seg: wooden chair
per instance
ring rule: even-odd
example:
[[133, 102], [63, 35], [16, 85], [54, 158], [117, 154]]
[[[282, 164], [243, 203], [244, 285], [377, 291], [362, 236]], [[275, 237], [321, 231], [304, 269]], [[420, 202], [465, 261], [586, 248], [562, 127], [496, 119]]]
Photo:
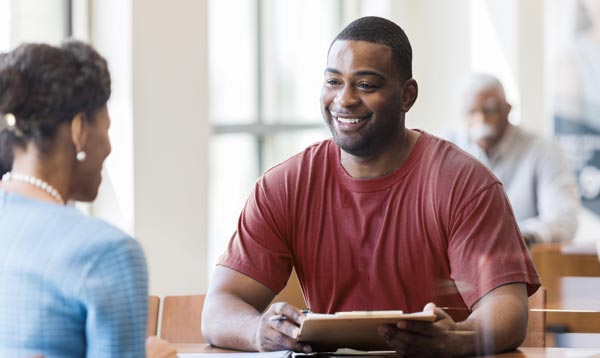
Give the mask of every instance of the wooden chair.
[[[176, 296], [168, 296], [163, 299], [161, 331], [160, 329], [160, 337], [174, 343], [204, 343], [206, 342], [201, 332], [201, 322], [203, 305], [206, 295], [200, 295]], [[283, 301], [287, 302], [299, 308], [304, 308], [306, 307], [297, 276], [293, 271], [286, 287], [279, 295], [275, 297], [274, 302]]]
[[201, 331], [201, 326], [202, 310], [206, 295], [200, 295], [174, 296], [166, 296], [163, 301], [161, 330], [160, 333], [161, 338], [165, 339], [173, 343], [206, 343]]
[[558, 332], [600, 333], [600, 312], [585, 313], [577, 311], [584, 310], [599, 311], [600, 294], [597, 293], [600, 288], [600, 263], [594, 246], [579, 246], [571, 244], [540, 244], [531, 246], [531, 254], [542, 284], [547, 289], [546, 307], [555, 311], [548, 312], [546, 318], [546, 326], [547, 330]]
[[591, 277], [596, 277], [600, 276], [600, 264], [594, 247], [585, 251], [571, 245], [565, 244], [539, 244], [531, 246], [531, 255], [543, 286], [547, 291], [547, 300], [548, 306], [553, 307], [561, 302], [560, 292], [560, 278], [566, 276]]
[[546, 312], [541, 310], [546, 309], [546, 291], [544, 287], [540, 287], [536, 293], [529, 297], [529, 309], [527, 331], [525, 339], [521, 345], [523, 347], [546, 347], [546, 342], [545, 326], [546, 322]]
[[147, 336], [155, 336], [157, 333], [158, 323], [158, 319], [160, 303], [160, 298], [157, 296], [149, 296], [148, 314], [147, 331]]

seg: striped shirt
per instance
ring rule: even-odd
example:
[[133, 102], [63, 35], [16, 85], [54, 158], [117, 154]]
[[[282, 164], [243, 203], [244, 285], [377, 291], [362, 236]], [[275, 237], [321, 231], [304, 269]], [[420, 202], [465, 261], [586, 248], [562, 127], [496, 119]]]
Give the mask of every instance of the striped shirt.
[[98, 219], [86, 217], [76, 209], [31, 199], [0, 189], [0, 357], [25, 357], [41, 354], [46, 358], [63, 357], [144, 357], [148, 299], [147, 270], [144, 254], [139, 243], [121, 231]]

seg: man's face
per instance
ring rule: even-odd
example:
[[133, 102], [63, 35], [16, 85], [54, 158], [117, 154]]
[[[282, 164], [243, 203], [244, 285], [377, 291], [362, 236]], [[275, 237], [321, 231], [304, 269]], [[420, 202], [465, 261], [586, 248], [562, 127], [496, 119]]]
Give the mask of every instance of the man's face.
[[321, 108], [323, 116], [332, 133], [335, 143], [345, 152], [359, 156], [368, 156], [376, 154], [400, 133], [404, 128], [404, 115], [402, 108], [403, 80], [392, 58], [392, 50], [388, 46], [362, 41], [336, 41], [330, 48], [321, 96]]
[[476, 142], [482, 149], [487, 150], [497, 143], [501, 138], [508, 123], [508, 117], [511, 107], [506, 101], [501, 92], [495, 88], [485, 89], [467, 97], [465, 100], [465, 110], [467, 118], [467, 125], [470, 140]]

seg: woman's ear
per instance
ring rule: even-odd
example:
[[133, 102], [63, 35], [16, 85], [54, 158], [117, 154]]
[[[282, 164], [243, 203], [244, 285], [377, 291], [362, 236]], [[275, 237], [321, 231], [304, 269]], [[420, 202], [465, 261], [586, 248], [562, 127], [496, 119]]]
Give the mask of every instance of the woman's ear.
[[83, 150], [85, 146], [87, 139], [87, 124], [84, 113], [77, 113], [73, 118], [71, 122], [71, 134], [73, 143], [75, 148], [75, 152], [79, 152]]
[[415, 80], [411, 78], [405, 82], [403, 86], [402, 97], [402, 112], [407, 113], [415, 102], [417, 98], [418, 94], [418, 85]]

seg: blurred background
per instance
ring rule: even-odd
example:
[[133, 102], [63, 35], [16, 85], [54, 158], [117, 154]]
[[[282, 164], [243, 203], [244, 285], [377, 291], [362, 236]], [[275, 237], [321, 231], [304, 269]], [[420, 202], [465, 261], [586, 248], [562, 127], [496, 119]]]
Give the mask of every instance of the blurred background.
[[[80, 205], [87, 213], [107, 220], [137, 237], [145, 247], [150, 269], [150, 292], [157, 295], [205, 292], [214, 265], [236, 228], [238, 216], [254, 183], [261, 173], [312, 143], [330, 137], [320, 115], [319, 99], [327, 51], [332, 38], [350, 21], [363, 15], [376, 15], [392, 19], [405, 29], [413, 47], [414, 77], [420, 85], [419, 99], [407, 117], [407, 126], [435, 133], [461, 124], [459, 89], [463, 78], [471, 72], [489, 72], [504, 82], [509, 102], [513, 104], [511, 122], [546, 136], [559, 135], [574, 161], [579, 156], [577, 140], [555, 131], [558, 97], [565, 96], [560, 75], [574, 67], [562, 65], [585, 21], [591, 23], [581, 2], [574, 0], [239, 0], [0, 0], [0, 52], [8, 51], [23, 41], [57, 43], [70, 36], [90, 42], [108, 59], [113, 80], [113, 94], [110, 101], [112, 153], [107, 161], [99, 199], [91, 205]], [[585, 212], [576, 241], [594, 241], [599, 228], [593, 208]], [[593, 152], [600, 141], [592, 138], [588, 149]], [[600, 178], [592, 176], [591, 185], [600, 188]], [[600, 84], [600, 73], [591, 75]]]

